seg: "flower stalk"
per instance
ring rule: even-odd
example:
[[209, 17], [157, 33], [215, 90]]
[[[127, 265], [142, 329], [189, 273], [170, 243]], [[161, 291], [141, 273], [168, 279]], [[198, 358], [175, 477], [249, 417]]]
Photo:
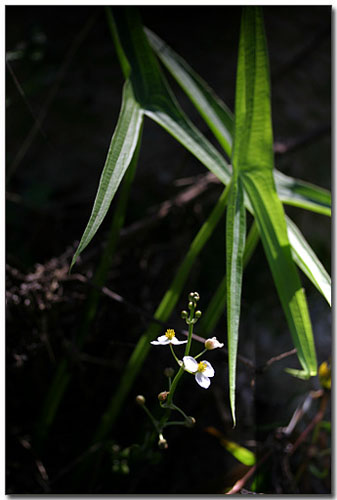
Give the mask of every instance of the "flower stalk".
[[[189, 318], [186, 318], [186, 322], [189, 327], [187, 344], [186, 344], [184, 356], [188, 356], [190, 351], [194, 324], [194, 313], [196, 305], [196, 301], [199, 300], [199, 295], [197, 294], [198, 299], [194, 299], [195, 295], [191, 293], [189, 296], [190, 301], [188, 305], [190, 310]], [[179, 381], [184, 372], [184, 368], [182, 364], [173, 381], [170, 389], [170, 393], [168, 397], [167, 404], [168, 408], [171, 405], [176, 388]]]
[[[168, 447], [167, 442], [162, 433], [165, 427], [176, 425], [182, 425], [186, 427], [193, 427], [195, 424], [195, 418], [187, 415], [184, 411], [173, 403], [173, 398], [179, 382], [184, 372], [194, 375], [196, 381], [202, 388], [207, 389], [211, 383], [211, 379], [215, 373], [213, 367], [207, 360], [197, 361], [197, 359], [210, 350], [223, 347], [223, 345], [214, 337], [205, 341], [205, 347], [197, 356], [193, 357], [189, 355], [191, 347], [194, 326], [202, 314], [200, 310], [197, 310], [197, 304], [200, 298], [198, 292], [191, 292], [188, 297], [188, 305], [189, 313], [185, 310], [182, 311], [181, 316], [185, 321], [188, 326], [188, 335], [187, 340], [182, 341], [178, 340], [173, 329], [167, 329], [165, 334], [160, 336], [155, 340], [151, 341], [151, 345], [160, 346], [169, 345], [172, 355], [180, 368], [171, 381], [175, 371], [171, 368], [165, 368], [164, 373], [168, 380], [168, 390], [162, 391], [158, 394], [158, 399], [161, 407], [166, 410], [160, 421], [156, 420], [145, 405], [145, 400], [142, 396], [138, 396], [137, 402], [142, 406], [149, 417], [158, 435], [159, 439], [158, 444], [159, 448], [164, 449]], [[179, 360], [174, 350], [173, 345], [180, 345], [185, 344], [185, 352], [182, 360]], [[178, 411], [183, 417], [184, 421], [169, 421], [172, 410]]]

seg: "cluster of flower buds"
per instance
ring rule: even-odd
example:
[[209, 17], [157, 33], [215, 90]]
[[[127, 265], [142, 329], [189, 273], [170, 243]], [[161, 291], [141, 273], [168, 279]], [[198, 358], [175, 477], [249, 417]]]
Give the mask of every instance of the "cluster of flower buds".
[[203, 313], [199, 310], [194, 311], [200, 298], [199, 294], [196, 292], [191, 292], [188, 297], [189, 301], [188, 303], [188, 307], [190, 310], [190, 314], [185, 310], [184, 309], [181, 313], [182, 320], [183, 318], [187, 324], [195, 324], [201, 316], [202, 314]]

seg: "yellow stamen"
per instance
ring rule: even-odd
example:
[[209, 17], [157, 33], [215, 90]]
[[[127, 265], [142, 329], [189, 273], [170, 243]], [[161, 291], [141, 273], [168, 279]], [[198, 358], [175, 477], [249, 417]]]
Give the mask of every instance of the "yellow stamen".
[[197, 371], [200, 372], [204, 372], [206, 370], [207, 366], [205, 362], [199, 362], [198, 365]]
[[175, 333], [174, 329], [168, 329], [165, 334], [168, 339], [170, 340], [174, 339], [172, 338], [175, 337]]

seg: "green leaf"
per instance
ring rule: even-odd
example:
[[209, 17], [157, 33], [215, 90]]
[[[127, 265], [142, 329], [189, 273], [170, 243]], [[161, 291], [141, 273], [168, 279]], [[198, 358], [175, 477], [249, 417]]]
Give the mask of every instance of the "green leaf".
[[162, 40], [150, 30], [145, 27], [145, 31], [151, 45], [164, 64], [169, 70], [189, 97], [214, 134], [226, 153], [230, 158], [231, 153], [233, 122], [233, 116], [231, 112], [221, 100], [216, 95], [203, 79], [177, 54]]
[[250, 466], [254, 465], [256, 461], [256, 458], [254, 453], [246, 448], [241, 446], [235, 442], [223, 439], [222, 438], [221, 443], [229, 453], [233, 455], [237, 460], [245, 465]]
[[321, 470], [312, 463], [311, 462], [308, 466], [309, 471], [316, 477], [320, 479], [322, 479], [326, 478], [329, 474], [330, 470], [326, 467]]
[[305, 377], [317, 374], [317, 364], [311, 324], [306, 300], [295, 265], [292, 258], [285, 217], [282, 204], [277, 195], [273, 174], [273, 145], [268, 58], [261, 12], [259, 8], [248, 7], [243, 10], [238, 62], [235, 108], [235, 133], [233, 157], [233, 166], [237, 168], [245, 190], [252, 205], [264, 248], [279, 296], [283, 307], [302, 368]]
[[277, 191], [279, 198], [287, 204], [310, 210], [314, 212], [329, 216], [331, 216], [331, 195], [329, 191], [309, 183], [291, 177], [284, 174], [279, 171], [275, 170], [274, 176], [276, 184]]
[[131, 69], [130, 78], [134, 90], [134, 94], [145, 114], [165, 129], [227, 186], [231, 177], [231, 170], [225, 160], [209, 141], [199, 131], [187, 117], [176, 100], [162, 72], [146, 37], [137, 10], [133, 8], [127, 9], [117, 9], [114, 13], [115, 22], [110, 26], [118, 32], [114, 34], [114, 39], [120, 44], [118, 51], [126, 57]]
[[[226, 293], [227, 289], [227, 275], [225, 274], [214, 293], [208, 306], [202, 316], [198, 328], [200, 336], [201, 335], [205, 338], [209, 337], [215, 328], [220, 318], [224, 313], [227, 295]], [[253, 253], [259, 240], [259, 235], [255, 221], [254, 221], [246, 238], [245, 247], [243, 258], [243, 267], [245, 268]]]
[[229, 383], [231, 409], [234, 427], [236, 423], [235, 410], [236, 367], [241, 301], [242, 275], [243, 273], [243, 256], [245, 244], [246, 218], [241, 181], [235, 170], [234, 176], [231, 186], [227, 211], [226, 226], [226, 261], [227, 283], [227, 327], [228, 349]]
[[219, 439], [220, 444], [233, 456], [239, 461], [245, 465], [250, 466], [254, 465], [256, 462], [256, 457], [254, 453], [248, 449], [244, 447], [233, 441], [227, 440], [221, 432], [217, 429], [213, 427], [206, 427], [206, 432], [215, 437]]
[[[75, 343], [77, 350], [81, 349], [90, 330], [90, 327], [96, 314], [102, 287], [104, 286], [109, 268], [116, 248], [122, 226], [123, 226], [131, 187], [137, 166], [141, 139], [141, 132], [140, 134], [137, 146], [129, 168], [126, 173], [123, 180], [115, 210], [113, 214], [110, 228], [108, 234], [105, 248], [102, 254], [92, 281], [93, 287], [89, 292], [84, 310], [84, 316], [76, 334]], [[68, 356], [65, 356], [59, 363], [44, 401], [41, 414], [37, 422], [35, 440], [36, 445], [42, 446], [44, 441], [47, 437], [50, 428], [55, 418], [57, 411], [71, 379], [72, 372], [70, 369]]]
[[141, 128], [143, 118], [143, 114], [137, 101], [135, 100], [132, 87], [129, 81], [126, 81], [124, 86], [123, 95], [122, 106], [117, 125], [111, 141], [103, 171], [100, 180], [98, 189], [91, 214], [87, 225], [78, 247], [73, 257], [70, 269], [70, 271], [80, 254], [90, 242], [100, 226], [107, 212], [113, 198], [125, 173], [131, 162], [137, 143]]
[[315, 285], [319, 292], [323, 295], [330, 306], [331, 306], [331, 278], [318, 258], [298, 228], [289, 217], [286, 217], [288, 230], [288, 235], [291, 246], [293, 259], [298, 266]]
[[[215, 93], [191, 67], [162, 40], [150, 30], [146, 29], [147, 36], [153, 48], [164, 65], [180, 85], [197, 109], [229, 157], [231, 155], [231, 151], [233, 124], [233, 115], [227, 107]], [[275, 169], [274, 173], [277, 191], [280, 198], [284, 203], [302, 208], [326, 215], [331, 215], [331, 196], [328, 191], [303, 181], [287, 176]]]

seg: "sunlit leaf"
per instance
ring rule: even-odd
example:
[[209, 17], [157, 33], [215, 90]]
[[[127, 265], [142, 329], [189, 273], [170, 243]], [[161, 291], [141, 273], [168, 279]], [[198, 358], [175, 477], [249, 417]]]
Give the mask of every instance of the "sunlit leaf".
[[[148, 29], [146, 29], [147, 36], [153, 48], [160, 59], [185, 92], [201, 115], [229, 157], [231, 156], [231, 149], [234, 117], [230, 110], [201, 77], [189, 66], [185, 60], [176, 53], [162, 40], [155, 34]], [[275, 169], [274, 170], [274, 175], [278, 194], [281, 200], [285, 203], [326, 215], [331, 215], [331, 196], [328, 191], [306, 182], [287, 176]]]
[[248, 7], [243, 10], [242, 24], [239, 49], [235, 107], [235, 125], [233, 158], [232, 163], [238, 170], [244, 187], [252, 206], [264, 248], [279, 296], [286, 316], [298, 357], [303, 369], [303, 376], [307, 378], [317, 373], [317, 367], [315, 350], [310, 318], [304, 291], [300, 282], [296, 267], [292, 258], [285, 217], [282, 204], [277, 195], [273, 174], [273, 145], [268, 58], [261, 12], [259, 8]]
[[239, 326], [241, 303], [241, 295], [243, 268], [243, 256], [245, 244], [246, 218], [241, 180], [235, 171], [230, 188], [230, 193], [227, 211], [226, 226], [226, 261], [227, 283], [227, 327], [228, 349], [229, 382], [230, 400], [234, 426], [236, 424], [235, 411], [235, 401], [236, 369]]
[[256, 462], [256, 458], [254, 453], [248, 449], [242, 446], [235, 442], [229, 440], [225, 438], [223, 434], [214, 427], [207, 427], [205, 430], [211, 435], [218, 438], [221, 445], [232, 455], [239, 461], [245, 465], [250, 466], [254, 465]]
[[137, 143], [141, 128], [143, 118], [143, 114], [138, 103], [135, 99], [132, 86], [128, 80], [124, 84], [122, 106], [117, 125], [111, 141], [103, 171], [100, 180], [92, 211], [87, 225], [71, 263], [70, 270], [75, 263], [80, 254], [90, 242], [100, 226], [110, 206], [112, 200], [122, 180], [125, 173], [131, 162]]
[[325, 298], [329, 305], [331, 306], [331, 278], [318, 258], [296, 225], [287, 217], [288, 236], [292, 249], [292, 255], [295, 262], [306, 275], [315, 285], [320, 292]]

